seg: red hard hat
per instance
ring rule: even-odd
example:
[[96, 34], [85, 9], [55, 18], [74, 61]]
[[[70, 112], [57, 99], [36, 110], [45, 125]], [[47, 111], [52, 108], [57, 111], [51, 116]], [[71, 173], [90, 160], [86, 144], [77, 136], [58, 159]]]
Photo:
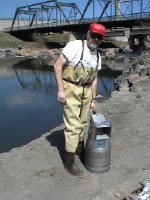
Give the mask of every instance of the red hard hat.
[[101, 24], [96, 23], [92, 23], [89, 28], [89, 31], [95, 33], [100, 34], [104, 36], [106, 35], [105, 31], [106, 33], [106, 28]]

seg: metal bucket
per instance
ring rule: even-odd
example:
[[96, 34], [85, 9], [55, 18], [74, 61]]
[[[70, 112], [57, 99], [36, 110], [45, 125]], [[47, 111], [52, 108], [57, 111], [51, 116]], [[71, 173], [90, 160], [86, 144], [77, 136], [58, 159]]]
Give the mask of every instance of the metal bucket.
[[109, 170], [111, 165], [111, 139], [110, 141], [111, 135], [111, 122], [107, 120], [105, 116], [102, 114], [97, 113], [92, 115], [91, 115], [89, 132], [88, 133], [88, 137], [85, 146], [85, 165], [87, 170], [94, 173], [101, 173], [105, 172]]

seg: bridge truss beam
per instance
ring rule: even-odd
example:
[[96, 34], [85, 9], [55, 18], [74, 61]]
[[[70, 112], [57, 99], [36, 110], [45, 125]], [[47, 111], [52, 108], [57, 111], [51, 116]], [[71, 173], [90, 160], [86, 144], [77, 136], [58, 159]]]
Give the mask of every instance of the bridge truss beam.
[[[77, 15], [81, 16], [81, 12], [78, 7], [75, 3], [67, 3], [59, 2], [56, 0], [50, 0], [48, 1], [35, 4], [27, 5], [28, 6], [17, 7], [13, 20], [11, 28], [11, 31], [16, 25], [17, 27], [24, 26], [28, 26], [28, 28], [43, 26], [45, 24], [47, 25], [45, 26], [50, 26], [50, 24], [55, 25], [61, 25], [65, 23], [66, 24], [70, 24], [70, 21], [75, 21]], [[20, 22], [24, 21], [24, 24], [20, 24]]]

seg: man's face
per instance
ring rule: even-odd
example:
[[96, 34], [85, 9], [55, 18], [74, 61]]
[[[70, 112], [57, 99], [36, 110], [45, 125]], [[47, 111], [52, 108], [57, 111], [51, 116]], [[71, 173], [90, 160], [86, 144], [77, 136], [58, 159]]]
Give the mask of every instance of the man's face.
[[94, 49], [97, 49], [101, 43], [101, 42], [103, 38], [104, 37], [100, 34], [95, 33], [91, 32], [88, 32], [87, 37], [87, 45], [91, 51], [94, 51]]

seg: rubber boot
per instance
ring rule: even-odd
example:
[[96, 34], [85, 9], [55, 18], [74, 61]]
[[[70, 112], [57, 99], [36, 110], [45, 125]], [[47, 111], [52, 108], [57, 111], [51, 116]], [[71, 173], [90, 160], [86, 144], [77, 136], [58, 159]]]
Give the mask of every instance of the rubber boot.
[[84, 172], [75, 164], [75, 153], [66, 152], [65, 159], [65, 169], [69, 171], [72, 175], [80, 177], [84, 176]]
[[80, 141], [82, 142], [79, 142], [76, 150], [76, 155], [81, 156], [84, 154], [84, 141]]

